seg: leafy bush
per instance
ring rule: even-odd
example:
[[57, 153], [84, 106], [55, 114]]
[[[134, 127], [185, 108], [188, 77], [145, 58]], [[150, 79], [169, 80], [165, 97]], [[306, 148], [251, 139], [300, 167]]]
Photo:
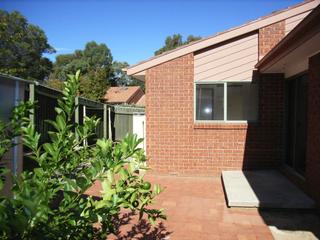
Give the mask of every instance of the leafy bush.
[[[28, 102], [21, 105], [14, 110], [13, 118], [8, 125], [0, 125], [4, 134], [0, 135], [0, 154], [13, 145], [11, 137], [21, 134], [24, 146], [32, 151], [31, 158], [39, 165], [32, 171], [24, 171], [18, 176], [14, 176], [14, 183], [11, 197], [0, 196], [0, 238], [5, 239], [97, 239], [104, 238], [114, 230], [113, 220], [119, 216], [121, 209], [126, 208], [139, 213], [140, 219], [145, 213], [150, 222], [154, 223], [157, 218], [165, 218], [161, 210], [146, 208], [162, 190], [158, 184], [152, 187], [149, 182], [144, 181], [140, 170], [146, 169], [146, 160], [143, 150], [137, 147], [142, 140], [133, 135], [129, 135], [118, 144], [113, 145], [112, 141], [100, 138], [92, 148], [84, 144], [86, 138], [91, 136], [99, 121], [94, 117], [90, 118], [86, 117], [83, 125], [73, 125], [72, 120], [75, 109], [75, 99], [79, 85], [79, 71], [74, 75], [69, 75], [63, 91], [63, 97], [58, 100], [58, 106], [55, 110], [57, 114], [54, 121], [48, 120], [55, 130], [48, 133], [52, 141], [39, 145], [40, 134], [36, 132], [34, 127], [25, 116], [28, 112], [32, 104]], [[84, 194], [97, 180], [101, 180], [102, 188], [101, 199]]]

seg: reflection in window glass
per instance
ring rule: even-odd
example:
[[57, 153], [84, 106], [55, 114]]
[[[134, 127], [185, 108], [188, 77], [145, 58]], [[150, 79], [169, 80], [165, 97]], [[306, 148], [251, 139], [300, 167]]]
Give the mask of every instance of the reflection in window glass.
[[223, 84], [206, 84], [200, 85], [200, 84], [196, 86], [196, 120], [223, 120], [224, 118], [224, 91]]

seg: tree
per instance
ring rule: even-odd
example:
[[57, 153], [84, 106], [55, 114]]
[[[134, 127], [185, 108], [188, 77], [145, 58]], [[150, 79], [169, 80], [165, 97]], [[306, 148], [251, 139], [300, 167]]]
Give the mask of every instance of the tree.
[[46, 81], [47, 86], [54, 89], [62, 91], [64, 86], [63, 82], [57, 79], [48, 79], [50, 80]]
[[82, 76], [80, 82], [80, 95], [88, 98], [94, 100], [98, 100], [102, 97], [110, 83], [112, 77], [113, 72], [112, 65], [113, 60], [111, 52], [108, 47], [104, 44], [98, 44], [94, 41], [92, 41], [87, 43], [84, 50], [77, 50], [71, 54], [58, 55], [54, 64], [53, 71], [47, 83], [50, 86], [59, 86], [59, 84], [56, 84], [58, 79], [62, 82], [66, 80], [68, 74], [74, 72], [78, 69], [82, 71]]
[[145, 86], [144, 82], [136, 79], [132, 77], [127, 75], [125, 71], [123, 69], [127, 68], [130, 65], [126, 62], [122, 62], [114, 61], [113, 64], [113, 76], [112, 85], [115, 86], [140, 86], [144, 92], [145, 88]]
[[165, 44], [164, 46], [156, 51], [155, 50], [155, 55], [159, 55], [167, 51], [172, 50], [178, 47], [200, 39], [202, 38], [198, 36], [189, 35], [186, 41], [183, 41], [182, 36], [179, 34], [174, 34], [171, 36], [166, 37]]
[[25, 17], [16, 11], [9, 13], [3, 10], [0, 10], [0, 72], [27, 79], [44, 80], [49, 74], [52, 68], [52, 64], [50, 60], [42, 56], [45, 53], [51, 53], [55, 52], [54, 48], [49, 45], [47, 38], [44, 32], [37, 26], [30, 24]]
[[186, 39], [185, 44], [188, 44], [194, 41], [197, 41], [201, 39], [201, 37], [199, 36], [190, 35], [187, 37], [187, 41]]
[[91, 70], [86, 74], [82, 76], [80, 80], [80, 85], [79, 89], [80, 95], [86, 98], [94, 100], [99, 101], [101, 98], [106, 92], [106, 91], [110, 86], [109, 77], [108, 72], [103, 69], [99, 68], [94, 70], [95, 69]]
[[122, 70], [130, 65], [126, 62], [124, 62], [114, 61], [112, 66], [113, 68], [113, 73], [112, 86], [128, 86], [132, 81], [133, 80], [132, 77], [128, 76], [125, 71]]
[[131, 79], [133, 79], [129, 85], [127, 86], [140, 86], [140, 87], [143, 91], [144, 93], [145, 91], [145, 82], [134, 78]]
[[112, 67], [113, 65], [113, 71], [112, 86], [140, 86], [143, 91], [145, 91], [145, 86], [144, 82], [136, 79], [132, 77], [127, 75], [125, 71], [122, 70], [130, 65], [126, 62], [122, 62], [114, 61]]
[[[75, 110], [75, 98], [77, 94], [79, 85], [79, 72], [75, 75], [69, 75], [63, 91], [63, 98], [58, 99], [58, 105], [55, 109], [56, 113], [56, 118], [47, 121], [52, 125], [54, 130], [50, 131], [50, 140], [43, 144], [39, 144], [40, 134], [35, 131], [35, 127], [25, 116], [29, 114], [33, 104], [29, 102], [20, 105], [14, 109], [13, 116], [8, 124], [0, 123], [0, 161], [6, 151], [15, 143], [11, 139], [20, 134], [24, 147], [30, 149], [32, 153], [29, 157], [37, 163], [37, 167], [30, 171], [24, 171], [19, 175], [13, 178], [14, 183], [11, 192], [11, 196], [0, 195], [0, 239], [105, 239], [110, 232], [116, 232], [114, 220], [119, 219], [120, 212], [125, 208], [139, 214], [139, 219], [145, 215], [153, 225], [158, 218], [166, 219], [162, 210], [149, 208], [153, 201], [162, 190], [159, 185], [155, 185], [151, 189], [151, 183], [144, 180], [144, 177], [140, 170], [146, 170], [146, 159], [143, 149], [137, 148], [142, 139], [137, 139], [136, 135], [129, 135], [119, 143], [115, 144], [111, 140], [99, 139], [93, 147], [85, 144], [87, 138], [92, 135], [100, 119], [86, 117], [82, 125], [73, 124], [73, 114]], [[98, 179], [102, 186], [101, 198], [87, 196], [86, 192]], [[10, 170], [0, 167], [0, 191], [5, 181], [4, 175]]]

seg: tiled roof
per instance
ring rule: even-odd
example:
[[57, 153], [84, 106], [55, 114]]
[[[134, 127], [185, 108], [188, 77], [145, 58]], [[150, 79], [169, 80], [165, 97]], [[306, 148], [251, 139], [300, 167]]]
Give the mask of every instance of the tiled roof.
[[130, 103], [130, 101], [135, 95], [141, 91], [142, 91], [139, 86], [125, 86], [123, 87], [110, 87], [106, 92], [106, 93], [102, 99], [107, 102], [112, 103]]
[[136, 104], [136, 105], [141, 106], [145, 106], [145, 95], [143, 95], [138, 101]]

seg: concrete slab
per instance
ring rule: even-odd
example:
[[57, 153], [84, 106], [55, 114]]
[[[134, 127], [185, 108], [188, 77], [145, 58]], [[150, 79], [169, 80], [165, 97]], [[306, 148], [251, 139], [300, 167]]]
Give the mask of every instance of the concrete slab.
[[230, 207], [244, 207], [275, 208], [310, 209], [315, 208], [315, 202], [280, 173], [272, 170], [262, 170], [258, 171], [222, 171], [222, 177], [228, 205]]

